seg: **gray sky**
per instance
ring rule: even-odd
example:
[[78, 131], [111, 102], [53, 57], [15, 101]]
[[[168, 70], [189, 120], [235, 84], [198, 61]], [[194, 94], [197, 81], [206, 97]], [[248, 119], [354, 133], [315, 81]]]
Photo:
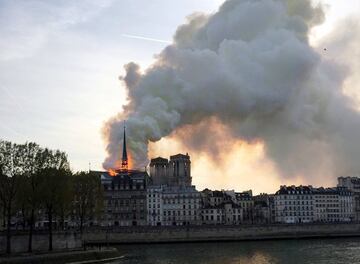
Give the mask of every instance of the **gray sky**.
[[[125, 100], [125, 94], [117, 77], [123, 72], [123, 65], [131, 60], [140, 63], [144, 68], [151, 63], [153, 55], [161, 51], [171, 39], [178, 25], [184, 22], [186, 16], [194, 12], [214, 12], [224, 0], [86, 0], [78, 1], [64, 0], [60, 1], [50, 0], [0, 0], [0, 138], [17, 142], [32, 141], [51, 148], [58, 148], [67, 152], [74, 169], [87, 169], [90, 161], [93, 169], [100, 169], [105, 155], [104, 147], [100, 132], [103, 122], [121, 110], [121, 106]], [[340, 16], [344, 16], [360, 4], [358, 0], [346, 0], [346, 4], [333, 0], [327, 0], [326, 3], [336, 7], [328, 10], [328, 24], [315, 33], [320, 36], [326, 33]]]
[[20, 142], [28, 140], [53, 148], [60, 148], [68, 153], [74, 169], [88, 169], [88, 162], [92, 162], [92, 168], [100, 168], [105, 154], [100, 132], [103, 122], [120, 110], [125, 98], [118, 76], [122, 73], [124, 64], [130, 61], [135, 61], [145, 66], [151, 63], [154, 54], [159, 52], [170, 41], [177, 26], [185, 21], [185, 17], [195, 11], [208, 12], [215, 11], [221, 1], [217, 0], [185, 0], [177, 1], [155, 0], [150, 1], [140, 0], [123, 0], [119, 1], [103, 0], [66, 1], [2, 0], [0, 6], [0, 138]]

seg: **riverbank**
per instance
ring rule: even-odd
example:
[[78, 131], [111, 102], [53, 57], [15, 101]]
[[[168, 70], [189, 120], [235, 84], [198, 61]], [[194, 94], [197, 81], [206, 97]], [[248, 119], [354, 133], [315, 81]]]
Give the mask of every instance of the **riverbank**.
[[[53, 247], [54, 251], [62, 251], [81, 250], [83, 247], [82, 238], [80, 233], [75, 231], [64, 231], [60, 232], [56, 230], [53, 234]], [[17, 231], [13, 230], [11, 238], [11, 253], [20, 253], [27, 252], [28, 244], [28, 231]], [[47, 252], [49, 244], [48, 234], [46, 230], [36, 230], [33, 236], [32, 248], [34, 252]], [[6, 233], [1, 231], [0, 236], [0, 254], [5, 252], [6, 246]]]
[[0, 257], [0, 263], [3, 264], [33, 263], [34, 264], [48, 263], [61, 264], [79, 264], [102, 263], [120, 259], [125, 257], [120, 254], [116, 248], [107, 248], [100, 250], [96, 249], [83, 251], [78, 250], [74, 251], [60, 252], [45, 253], [37, 254], [19, 254], [11, 256], [6, 256]]
[[[360, 223], [310, 223], [308, 224], [282, 224], [260, 225], [216, 226], [210, 226], [206, 225], [198, 226], [158, 226], [154, 227], [144, 226], [98, 228], [94, 227], [85, 231], [82, 235], [76, 232], [54, 232], [53, 239], [53, 250], [62, 251], [80, 250], [85, 246], [107, 246], [119, 244], [154, 243], [198, 242], [219, 241], [265, 240], [286, 239], [313, 238], [342, 237], [360, 237]], [[27, 252], [28, 236], [26, 232], [16, 232], [11, 236], [12, 252], [16, 253]], [[38, 232], [34, 234], [33, 243], [33, 250], [39, 252], [46, 252], [48, 247], [48, 236], [46, 232]], [[5, 252], [6, 238], [4, 233], [0, 233], [0, 252]]]
[[328, 224], [313, 224], [302, 224], [298, 225], [290, 224], [257, 225], [221, 226], [200, 226], [178, 227], [130, 227], [104, 230], [104, 229], [93, 230], [83, 234], [83, 240], [86, 245], [104, 245], [121, 244], [144, 243], [163, 243], [186, 242], [228, 241], [259, 240], [286, 239], [313, 238], [342, 237], [360, 237], [360, 223], [350, 223], [342, 224], [338, 223]]

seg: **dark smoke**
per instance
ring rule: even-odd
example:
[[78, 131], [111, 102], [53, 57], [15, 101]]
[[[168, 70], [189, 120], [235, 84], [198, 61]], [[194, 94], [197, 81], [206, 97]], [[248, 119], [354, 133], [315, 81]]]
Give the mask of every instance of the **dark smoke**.
[[360, 143], [358, 139], [360, 132], [360, 117], [351, 100], [343, 94], [342, 87], [348, 72], [347, 68], [327, 58], [310, 46], [308, 39], [309, 29], [323, 21], [324, 17], [321, 7], [313, 8], [308, 0], [228, 0], [220, 8], [218, 12], [210, 16], [199, 14], [190, 16], [188, 22], [177, 29], [172, 45], [167, 46], [157, 57], [154, 64], [142, 74], [138, 65], [132, 62], [125, 66], [126, 74], [123, 79], [128, 92], [129, 103], [124, 106], [124, 112], [107, 122], [104, 131], [109, 156], [105, 159], [104, 168], [112, 167], [119, 158], [122, 138], [122, 119], [127, 120], [130, 149], [136, 166], [141, 167], [148, 162], [148, 141], [154, 142], [173, 133], [181, 134], [181, 129], [194, 127], [193, 131], [182, 138], [200, 153], [205, 150], [208, 154], [221, 153], [221, 144], [208, 145], [214, 137], [211, 129], [199, 124], [207, 120], [215, 120], [227, 128], [226, 141], [239, 139], [251, 142], [263, 142], [267, 156], [275, 162], [282, 176], [302, 175], [306, 177], [323, 177], [322, 173], [333, 173], [329, 176], [347, 173], [358, 173], [360, 169]]

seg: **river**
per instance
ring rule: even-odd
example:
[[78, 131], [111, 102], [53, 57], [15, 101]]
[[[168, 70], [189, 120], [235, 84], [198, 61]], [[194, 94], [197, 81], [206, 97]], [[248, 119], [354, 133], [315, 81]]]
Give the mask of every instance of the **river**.
[[188, 243], [166, 244], [126, 245], [122, 245], [117, 247], [120, 252], [126, 255], [126, 259], [120, 261], [111, 263], [132, 264], [218, 264], [308, 264], [312, 263], [321, 264], [341, 264], [360, 263], [360, 238], [338, 238], [336, 239], [314, 239], [292, 240], [258, 241], [206, 243]]

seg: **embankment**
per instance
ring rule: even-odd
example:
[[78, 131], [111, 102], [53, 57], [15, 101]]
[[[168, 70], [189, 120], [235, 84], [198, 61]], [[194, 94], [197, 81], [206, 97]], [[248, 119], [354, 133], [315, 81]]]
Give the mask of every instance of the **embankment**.
[[[78, 249], [82, 248], [82, 242], [81, 235], [76, 232], [54, 232], [53, 237], [53, 250], [69, 250]], [[11, 237], [11, 249], [12, 253], [17, 253], [26, 252], [28, 247], [28, 241], [29, 237], [26, 231], [14, 231]], [[34, 252], [38, 252], [47, 251], [49, 242], [48, 234], [44, 231], [37, 231], [33, 236], [32, 248]], [[0, 253], [5, 252], [6, 246], [6, 236], [5, 232], [0, 232]]]
[[123, 228], [103, 230], [95, 230], [85, 233], [83, 238], [86, 244], [111, 244], [134, 243], [159, 243], [182, 242], [219, 241], [244, 240], [288, 239], [305, 238], [338, 237], [360, 236], [360, 223], [350, 223], [348, 224], [312, 224], [290, 225], [253, 225], [231, 226], [208, 226], [176, 227], [128, 228]]
[[[82, 236], [78, 233], [74, 232], [55, 232], [53, 238], [53, 244], [54, 250], [70, 250], [82, 248], [83, 245], [103, 245], [137, 243], [156, 243], [218, 241], [247, 240], [286, 239], [311, 238], [360, 236], [360, 223], [348, 223], [344, 224], [336, 223], [331, 224], [301, 224], [297, 225], [291, 224], [253, 225], [227, 226], [215, 226], [163, 227], [129, 227], [107, 228], [93, 228], [86, 230]], [[12, 237], [12, 250], [14, 253], [19, 252], [25, 252], [27, 249], [28, 237], [26, 233], [15, 233]], [[33, 251], [46, 251], [48, 246], [48, 238], [46, 233], [36, 233], [33, 239]], [[0, 252], [5, 252], [6, 238], [4, 233], [0, 233]]]

